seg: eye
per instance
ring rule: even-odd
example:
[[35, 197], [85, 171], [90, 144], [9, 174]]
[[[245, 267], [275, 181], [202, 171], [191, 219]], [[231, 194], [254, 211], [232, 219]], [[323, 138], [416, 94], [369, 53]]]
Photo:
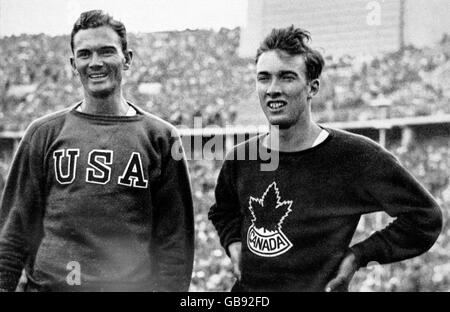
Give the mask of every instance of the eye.
[[80, 58], [84, 59], [89, 57], [90, 55], [89, 51], [83, 51], [85, 50], [77, 52], [77, 57]]
[[261, 75], [257, 77], [257, 81], [260, 82], [265, 82], [269, 80], [269, 77], [264, 75]]
[[291, 75], [287, 75], [289, 76], [284, 76], [283, 75], [282, 80], [289, 82], [291, 82], [295, 80], [295, 77]]
[[115, 54], [115, 49], [111, 48], [105, 48], [107, 49], [102, 49], [100, 52], [101, 55], [107, 56]]

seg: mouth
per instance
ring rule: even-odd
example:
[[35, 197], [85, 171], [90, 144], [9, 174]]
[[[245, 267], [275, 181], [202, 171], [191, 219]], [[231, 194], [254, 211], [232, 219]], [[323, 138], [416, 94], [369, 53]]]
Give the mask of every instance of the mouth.
[[268, 108], [271, 110], [279, 110], [288, 104], [284, 101], [269, 101], [267, 104]]
[[101, 80], [107, 77], [107, 74], [105, 73], [97, 73], [93, 74], [89, 74], [88, 77], [93, 80]]

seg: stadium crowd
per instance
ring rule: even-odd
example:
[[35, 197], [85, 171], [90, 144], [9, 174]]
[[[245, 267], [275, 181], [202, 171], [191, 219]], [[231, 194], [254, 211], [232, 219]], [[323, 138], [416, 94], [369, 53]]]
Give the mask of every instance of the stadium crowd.
[[[206, 30], [129, 35], [129, 45], [134, 51], [132, 70], [126, 72], [124, 86], [126, 97], [142, 107], [177, 125], [193, 126], [193, 116], [204, 116], [204, 124], [222, 126], [233, 123], [236, 117], [236, 105], [253, 90], [253, 66], [249, 60], [243, 60], [237, 56], [237, 47], [239, 43], [239, 28], [232, 30], [225, 29], [215, 32]], [[68, 107], [80, 99], [80, 85], [73, 75], [69, 62], [70, 53], [69, 40], [66, 36], [50, 37], [42, 34], [31, 36], [27, 35], [7, 37], [0, 39], [0, 52], [4, 57], [5, 62], [0, 62], [0, 130], [24, 130], [31, 120], [50, 112]]]
[[[237, 51], [241, 30], [237, 29], [205, 30], [143, 34], [130, 34], [130, 47], [135, 50], [134, 68], [125, 75], [125, 92], [127, 97], [145, 109], [177, 125], [193, 127], [193, 117], [202, 116], [204, 125], [232, 125], [237, 117], [237, 106], [254, 95], [254, 63], [252, 59], [239, 58]], [[369, 60], [344, 57], [334, 60], [329, 59], [323, 78], [323, 88], [314, 104], [315, 115], [321, 122], [377, 119], [382, 117], [374, 102], [389, 105], [389, 117], [423, 116], [450, 113], [450, 37], [445, 37], [437, 47], [419, 49], [412, 47]], [[42, 34], [0, 38], [0, 51], [4, 59], [0, 64], [0, 131], [10, 130], [23, 131], [34, 118], [71, 105], [80, 99], [80, 87], [73, 75], [68, 59], [71, 54], [67, 36], [51, 37]], [[189, 165], [194, 195], [196, 232], [196, 251], [191, 291], [228, 291], [234, 283], [230, 261], [221, 247], [216, 233], [207, 218], [207, 212], [214, 200], [214, 188], [221, 161], [190, 160]], [[411, 260], [385, 266], [373, 265], [357, 273], [350, 289], [357, 291], [450, 291], [450, 226], [446, 221], [443, 233], [429, 253]], [[438, 136], [415, 142], [407, 148], [392, 141], [388, 146], [406, 166], [435, 196], [444, 210], [444, 219], [448, 220], [450, 212], [450, 144], [448, 136]], [[370, 234], [379, 225], [373, 216], [364, 218], [364, 225], [359, 228], [355, 240]], [[0, 161], [0, 193], [3, 188], [10, 160], [4, 157]]]
[[[439, 44], [432, 48], [425, 48], [419, 49], [412, 46], [407, 46], [402, 50], [373, 58], [355, 57], [344, 56], [334, 61], [328, 62], [322, 80], [323, 87], [313, 106], [316, 111], [317, 117], [322, 121], [348, 121], [373, 119], [434, 115], [450, 113], [448, 102], [450, 97], [450, 36], [444, 36]], [[383, 116], [383, 111], [379, 109], [380, 104], [389, 106], [387, 116]]]
[[[240, 28], [229, 30], [224, 28], [219, 31], [205, 30], [135, 34], [129, 34], [130, 46], [135, 52], [133, 69], [126, 73], [125, 91], [128, 98], [150, 111], [177, 125], [192, 126], [194, 116], [203, 116], [204, 124], [222, 126], [235, 123], [238, 103], [257, 100], [254, 96], [254, 60], [250, 58], [239, 58], [238, 51]], [[409, 46], [400, 51], [369, 59], [344, 56], [334, 59], [329, 56], [323, 76], [320, 96], [316, 98], [312, 106], [320, 122], [376, 119], [382, 117], [376, 105], [390, 105], [390, 117], [403, 117], [450, 113], [448, 102], [450, 94], [450, 38], [446, 35], [436, 47], [419, 49]], [[79, 85], [72, 72], [68, 60], [71, 54], [67, 36], [51, 37], [42, 34], [5, 37], [0, 39], [0, 53], [4, 56], [0, 66], [0, 130], [23, 130], [34, 118], [75, 103], [80, 97]]]

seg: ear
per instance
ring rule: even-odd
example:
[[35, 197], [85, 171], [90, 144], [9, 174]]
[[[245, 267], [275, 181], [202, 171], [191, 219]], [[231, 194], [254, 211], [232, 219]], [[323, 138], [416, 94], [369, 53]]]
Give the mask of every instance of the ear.
[[123, 66], [124, 70], [128, 70], [131, 66], [133, 58], [133, 52], [130, 48], [125, 55], [124, 62]]
[[308, 100], [309, 99], [310, 99], [318, 93], [320, 88], [320, 83], [319, 79], [313, 79], [309, 84]]
[[76, 75], [78, 75], [78, 70], [77, 72], [75, 61], [73, 56], [71, 57], [70, 58], [70, 62], [72, 69], [73, 73]]

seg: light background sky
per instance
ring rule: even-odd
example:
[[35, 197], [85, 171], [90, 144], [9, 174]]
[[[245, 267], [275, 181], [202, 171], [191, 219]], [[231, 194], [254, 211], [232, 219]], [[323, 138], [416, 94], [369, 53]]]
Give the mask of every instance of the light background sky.
[[239, 26], [245, 26], [247, 10], [247, 0], [0, 0], [0, 36], [18, 35], [22, 33], [27, 33], [31, 34], [42, 33], [53, 35], [69, 34], [74, 22], [82, 11], [93, 9], [102, 9], [110, 13], [125, 24], [129, 32], [148, 32], [191, 29], [220, 29], [221, 27], [232, 28]]

